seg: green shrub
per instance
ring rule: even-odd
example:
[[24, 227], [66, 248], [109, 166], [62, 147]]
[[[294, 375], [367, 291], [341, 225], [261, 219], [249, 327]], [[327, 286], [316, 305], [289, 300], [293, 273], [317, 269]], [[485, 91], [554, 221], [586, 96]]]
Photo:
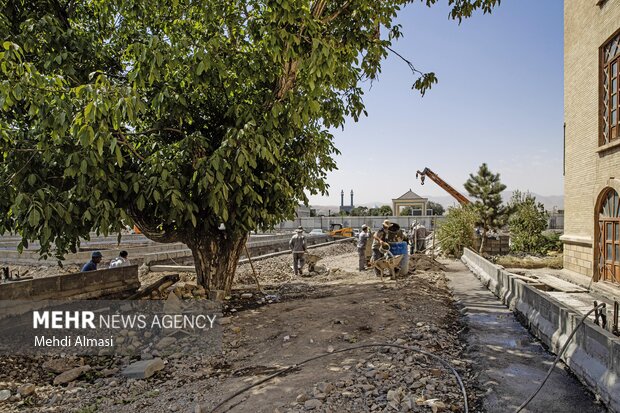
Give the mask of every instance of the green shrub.
[[471, 206], [452, 207], [448, 208], [448, 212], [445, 219], [441, 223], [437, 231], [437, 238], [445, 255], [460, 257], [465, 247], [474, 248], [474, 229], [477, 219], [477, 214]]
[[515, 191], [510, 202], [510, 206], [512, 211], [508, 222], [510, 230], [511, 242], [511, 249], [515, 252], [521, 252], [539, 254], [545, 253], [547, 240], [543, 233], [547, 227], [548, 214], [546, 213], [542, 203], [537, 203], [535, 197], [528, 193], [522, 193], [519, 191]]
[[544, 239], [544, 243], [542, 252], [547, 253], [552, 251], [557, 252], [563, 252], [563, 244], [560, 238], [560, 234], [551, 231], [549, 232], [544, 232], [543, 235]]

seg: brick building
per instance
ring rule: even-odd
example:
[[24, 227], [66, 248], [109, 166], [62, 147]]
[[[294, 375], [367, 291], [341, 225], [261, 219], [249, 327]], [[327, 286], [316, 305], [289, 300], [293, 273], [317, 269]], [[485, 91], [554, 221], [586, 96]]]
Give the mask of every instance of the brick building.
[[620, 283], [620, 165], [620, 2], [616, 0], [564, 0], [564, 76], [565, 160], [565, 231], [562, 237], [564, 244], [564, 267], [597, 280]]

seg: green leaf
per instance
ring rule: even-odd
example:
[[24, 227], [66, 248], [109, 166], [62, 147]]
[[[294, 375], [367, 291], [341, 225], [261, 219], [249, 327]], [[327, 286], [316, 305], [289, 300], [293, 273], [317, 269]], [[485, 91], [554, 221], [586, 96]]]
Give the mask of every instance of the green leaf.
[[39, 224], [41, 217], [39, 212], [36, 208], [32, 208], [32, 209], [29, 214], [28, 219], [28, 223], [33, 227], [37, 226]]
[[116, 160], [118, 164], [119, 167], [122, 167], [124, 162], [123, 159], [119, 146], [115, 146], [114, 150], [115, 152]]
[[144, 194], [140, 194], [136, 202], [136, 207], [137, 205], [138, 210], [142, 211], [144, 209], [145, 205], [145, 199], [143, 195]]

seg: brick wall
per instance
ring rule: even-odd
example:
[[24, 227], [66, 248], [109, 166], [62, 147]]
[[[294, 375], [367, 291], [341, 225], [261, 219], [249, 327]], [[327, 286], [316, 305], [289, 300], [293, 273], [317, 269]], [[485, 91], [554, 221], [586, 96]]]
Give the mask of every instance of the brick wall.
[[592, 251], [591, 247], [575, 244], [570, 244], [566, 243], [564, 247], [564, 268], [574, 271], [587, 276], [591, 278], [593, 269], [592, 262]]
[[[606, 187], [609, 179], [620, 175], [620, 146], [602, 152], [598, 151], [599, 105], [599, 49], [614, 32], [620, 28], [620, 4], [616, 1], [609, 1], [600, 6], [596, 6], [594, 1], [576, 0], [564, 0], [564, 116], [566, 125], [565, 146], [565, 179], [564, 183], [565, 233], [563, 239], [565, 247], [564, 263], [565, 267], [591, 277], [592, 265], [592, 240], [594, 236], [594, 208], [598, 194]], [[566, 253], [579, 255], [570, 256]]]

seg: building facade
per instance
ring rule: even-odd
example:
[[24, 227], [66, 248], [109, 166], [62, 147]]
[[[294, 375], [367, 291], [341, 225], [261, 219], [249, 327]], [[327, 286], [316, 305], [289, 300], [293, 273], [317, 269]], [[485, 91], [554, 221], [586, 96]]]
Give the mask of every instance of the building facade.
[[413, 214], [406, 214], [409, 215], [414, 215], [427, 216], [427, 207], [428, 199], [420, 196], [415, 193], [410, 189], [405, 193], [396, 199], [392, 199], [392, 209], [395, 216], [401, 216], [401, 210], [407, 207], [411, 207], [413, 211]]
[[565, 173], [564, 194], [565, 210], [564, 233], [561, 239], [564, 243], [564, 267], [599, 281], [620, 282], [620, 167], [620, 2], [616, 0], [564, 0], [564, 93]]

